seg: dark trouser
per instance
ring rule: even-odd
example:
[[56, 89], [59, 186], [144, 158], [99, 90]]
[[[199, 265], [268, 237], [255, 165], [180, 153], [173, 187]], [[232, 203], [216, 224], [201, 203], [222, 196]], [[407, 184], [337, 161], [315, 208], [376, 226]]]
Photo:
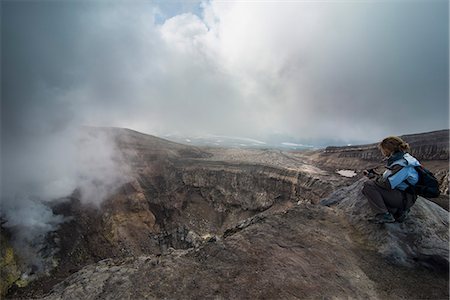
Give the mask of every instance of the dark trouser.
[[415, 202], [416, 196], [399, 190], [393, 189], [387, 189], [377, 185], [374, 181], [370, 180], [365, 182], [362, 191], [362, 193], [366, 196], [371, 207], [376, 214], [389, 212], [393, 214], [396, 214], [402, 211], [410, 208]]

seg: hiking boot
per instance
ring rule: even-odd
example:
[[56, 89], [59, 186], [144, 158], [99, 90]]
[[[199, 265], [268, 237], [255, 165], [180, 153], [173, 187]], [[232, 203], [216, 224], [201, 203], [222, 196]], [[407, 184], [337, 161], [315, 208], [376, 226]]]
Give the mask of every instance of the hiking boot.
[[405, 221], [408, 217], [409, 213], [410, 210], [408, 209], [406, 210], [401, 212], [399, 216], [399, 217], [396, 218], [396, 221], [401, 223]]
[[393, 223], [396, 221], [394, 217], [393, 217], [391, 213], [387, 212], [386, 213], [382, 213], [376, 214], [374, 218], [370, 220], [372, 222], [378, 224], [389, 223]]

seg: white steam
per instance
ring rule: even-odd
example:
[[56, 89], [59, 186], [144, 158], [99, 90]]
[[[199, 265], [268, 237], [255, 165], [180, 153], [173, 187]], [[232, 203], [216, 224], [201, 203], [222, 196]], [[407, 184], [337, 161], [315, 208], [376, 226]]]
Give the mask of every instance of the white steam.
[[103, 200], [107, 198], [115, 189], [130, 180], [128, 176], [129, 171], [127, 165], [123, 162], [121, 154], [115, 147], [113, 137], [104, 132], [91, 131], [90, 133], [82, 137], [77, 145], [76, 170], [76, 186], [79, 190], [81, 195], [80, 200], [84, 203], [90, 203], [99, 206]]
[[84, 128], [80, 130], [64, 130], [53, 134], [42, 135], [32, 139], [28, 139], [21, 144], [9, 145], [3, 154], [5, 159], [3, 174], [3, 184], [1, 210], [2, 226], [12, 232], [12, 244], [27, 266], [41, 272], [49, 270], [51, 266], [51, 257], [56, 249], [47, 249], [46, 240], [48, 233], [57, 230], [59, 225], [68, 219], [59, 215], [55, 215], [49, 205], [57, 201], [64, 201], [76, 191], [80, 201], [84, 204], [99, 207], [103, 201], [113, 194], [117, 188], [129, 181], [129, 169], [122, 159], [121, 153], [116, 147], [112, 133], [101, 129], [91, 128]]
[[57, 229], [59, 225], [67, 219], [62, 216], [53, 214], [52, 210], [44, 203], [36, 198], [28, 197], [6, 200], [2, 204], [2, 218], [6, 220], [2, 226], [9, 229], [12, 234], [12, 238], [11, 243], [25, 268], [26, 273], [35, 272], [48, 272], [52, 267], [52, 257], [57, 249], [46, 249], [46, 242], [47, 234]]

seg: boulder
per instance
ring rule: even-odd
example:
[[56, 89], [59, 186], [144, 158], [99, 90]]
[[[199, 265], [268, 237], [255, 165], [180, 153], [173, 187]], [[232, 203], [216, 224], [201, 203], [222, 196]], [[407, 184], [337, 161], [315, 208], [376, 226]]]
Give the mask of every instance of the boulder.
[[425, 198], [419, 197], [410, 212], [408, 219], [404, 223], [373, 224], [368, 221], [373, 214], [366, 198], [361, 191], [365, 181], [370, 179], [363, 178], [353, 184], [335, 191], [328, 197], [319, 202], [323, 205], [334, 207], [344, 212], [350, 224], [361, 234], [367, 238], [370, 247], [374, 248], [386, 258], [394, 263], [410, 267], [420, 265], [424, 265], [433, 269], [448, 272], [449, 262], [449, 213], [441, 207]]

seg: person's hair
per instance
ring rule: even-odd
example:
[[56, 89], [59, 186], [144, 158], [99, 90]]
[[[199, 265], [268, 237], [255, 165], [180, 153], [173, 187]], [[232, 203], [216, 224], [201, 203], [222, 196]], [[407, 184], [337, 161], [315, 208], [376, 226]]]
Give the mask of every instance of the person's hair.
[[405, 152], [410, 151], [410, 145], [400, 138], [395, 136], [390, 136], [385, 138], [380, 142], [378, 146], [381, 150], [383, 149], [389, 151], [390, 153], [394, 153], [398, 151], [402, 151]]

